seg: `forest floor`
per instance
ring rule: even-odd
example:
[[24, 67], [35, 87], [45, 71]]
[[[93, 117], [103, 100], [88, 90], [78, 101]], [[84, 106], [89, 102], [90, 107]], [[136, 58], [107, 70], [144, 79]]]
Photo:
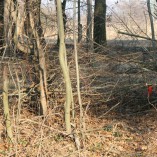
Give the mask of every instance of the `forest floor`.
[[[77, 98], [75, 64], [74, 58], [73, 47], [69, 46], [67, 52], [74, 97], [75, 111], [76, 115], [72, 122], [74, 137], [69, 136], [65, 131], [64, 114], [64, 104], [65, 100], [64, 83], [59, 65], [58, 56], [58, 52], [52, 47], [49, 55], [47, 58], [49, 101], [50, 106], [46, 117], [39, 116], [35, 111], [38, 100], [32, 100], [28, 94], [26, 98], [21, 99], [21, 114], [17, 116], [17, 109], [18, 97], [10, 97], [12, 126], [14, 137], [14, 144], [8, 143], [5, 138], [6, 134], [4, 125], [3, 110], [0, 111], [1, 115], [0, 131], [1, 135], [0, 144], [0, 156], [21, 157], [92, 157], [157, 157], [157, 125], [156, 94], [155, 89], [153, 92], [153, 96], [148, 101], [147, 94], [147, 88], [144, 83], [152, 84], [156, 84], [157, 76], [152, 64], [151, 52], [146, 55], [146, 61], [141, 50], [133, 52], [134, 51], [127, 51], [120, 48], [104, 48], [101, 53], [87, 53], [85, 48], [78, 46], [80, 71], [81, 91], [82, 100], [84, 111], [84, 121], [80, 123], [79, 111], [79, 107]], [[25, 74], [29, 74], [30, 68], [25, 70]], [[84, 128], [80, 130], [80, 124], [83, 123]]]

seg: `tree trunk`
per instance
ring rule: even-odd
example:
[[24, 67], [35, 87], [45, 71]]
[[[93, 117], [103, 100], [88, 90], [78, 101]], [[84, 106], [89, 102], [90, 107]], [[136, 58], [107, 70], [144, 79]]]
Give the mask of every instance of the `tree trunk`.
[[154, 24], [152, 13], [151, 8], [150, 0], [147, 0], [147, 5], [149, 16], [151, 28], [152, 40], [152, 46], [155, 50], [156, 45], [155, 41], [155, 37]]
[[92, 51], [93, 47], [92, 34], [92, 0], [87, 0], [87, 39], [88, 51]]
[[[77, 47], [76, 34], [75, 32], [76, 28], [76, 0], [74, 0], [73, 5], [73, 32], [74, 48], [75, 58], [76, 72], [77, 88], [78, 101], [80, 109], [80, 128], [82, 135], [83, 138], [84, 136], [84, 132], [85, 130], [84, 125], [85, 127], [84, 122], [83, 112], [82, 101], [81, 97], [80, 84], [80, 77], [79, 70], [78, 55]], [[84, 138], [83, 139], [84, 141]]]
[[44, 40], [42, 28], [40, 18], [40, 8], [41, 0], [32, 0], [30, 6], [30, 10], [29, 14], [30, 18], [30, 23], [33, 33], [33, 37], [34, 35], [37, 46], [37, 53], [39, 61], [39, 65], [40, 83], [40, 93], [41, 109], [40, 113], [44, 115], [46, 115], [47, 111], [48, 102], [47, 97], [47, 85], [46, 70], [45, 53], [45, 40]]
[[78, 0], [78, 44], [82, 39], [82, 26], [81, 21], [80, 8], [80, 0]]
[[4, 113], [6, 128], [7, 134], [9, 141], [13, 142], [13, 137], [11, 125], [11, 121], [10, 117], [9, 108], [8, 93], [8, 68], [6, 64], [3, 66], [3, 103]]
[[94, 39], [95, 45], [94, 43], [94, 48], [98, 48], [98, 45], [106, 45], [106, 0], [95, 0], [94, 15]]
[[[152, 46], [155, 51], [156, 46], [155, 35], [154, 26], [153, 15], [152, 17], [151, 7], [150, 0], [147, 0], [147, 5], [149, 16], [151, 28], [152, 40]], [[154, 51], [153, 58], [154, 62], [154, 66], [157, 70], [157, 53], [155, 52]]]
[[3, 46], [4, 34], [4, 0], [1, 0], [0, 3], [0, 48], [4, 47]]
[[11, 1], [9, 0], [5, 0], [4, 7], [4, 30], [3, 28], [4, 32], [4, 41], [6, 48], [6, 50], [4, 56], [8, 56], [7, 57], [11, 55], [10, 52], [10, 47], [12, 40], [12, 29], [13, 21], [11, 17], [11, 12], [12, 10], [11, 5]]
[[24, 53], [28, 54], [29, 52], [30, 54], [30, 50], [28, 45], [29, 45], [26, 41], [25, 43], [23, 38], [24, 36], [24, 29], [25, 13], [25, 0], [24, 3], [17, 0], [13, 0], [15, 1], [10, 1], [10, 8], [12, 24], [10, 27], [12, 34], [12, 40], [10, 40], [13, 44], [15, 49], [17, 49]]
[[[65, 12], [66, 4], [67, 0], [63, 0], [62, 4], [61, 2], [62, 7], [63, 21], [64, 28], [64, 32], [65, 32], [66, 28], [67, 17]], [[59, 47], [60, 40], [59, 36], [58, 34], [57, 44]]]
[[[10, 54], [10, 45], [12, 38], [12, 29], [11, 12], [12, 8], [11, 7], [11, 1], [7, 0], [5, 0], [4, 4], [3, 2], [4, 7], [3, 20], [3, 29], [1, 30], [5, 31], [3, 33], [3, 45], [4, 43], [6, 47], [5, 50], [5, 54], [3, 54], [3, 56], [7, 56], [7, 58]], [[5, 120], [7, 135], [9, 139], [9, 141], [13, 142], [13, 137], [11, 125], [11, 121], [9, 112], [9, 108], [8, 93], [8, 68], [7, 64], [4, 63], [3, 68], [3, 104]]]
[[60, 42], [59, 49], [59, 56], [60, 64], [62, 69], [65, 82], [66, 90], [66, 96], [65, 113], [65, 118], [66, 130], [69, 135], [71, 132], [70, 115], [70, 109], [72, 102], [72, 97], [71, 93], [72, 93], [71, 89], [72, 89], [68, 66], [67, 67], [66, 51], [64, 39], [65, 38], [64, 35], [64, 31], [63, 16], [62, 12], [61, 1], [59, 0], [57, 0], [57, 17], [59, 33]]

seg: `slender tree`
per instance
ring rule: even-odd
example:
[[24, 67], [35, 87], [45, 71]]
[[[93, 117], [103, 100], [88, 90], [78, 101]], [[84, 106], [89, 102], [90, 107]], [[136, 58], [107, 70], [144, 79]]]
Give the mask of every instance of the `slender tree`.
[[9, 111], [9, 107], [8, 92], [8, 81], [9, 83], [8, 78], [8, 68], [7, 64], [4, 64], [3, 69], [3, 105], [4, 111], [5, 121], [7, 134], [9, 141], [13, 142], [13, 136], [11, 124], [11, 120]]
[[95, 42], [94, 46], [96, 49], [98, 44], [101, 45], [106, 45], [106, 0], [95, 0], [94, 15], [94, 42]]
[[70, 110], [72, 102], [72, 93], [71, 95], [72, 91], [71, 82], [70, 78], [69, 71], [67, 64], [66, 53], [66, 49], [64, 40], [65, 38], [64, 31], [63, 16], [61, 4], [61, 0], [57, 0], [56, 5], [57, 3], [57, 19], [59, 31], [59, 36], [60, 40], [59, 47], [59, 56], [60, 64], [62, 69], [65, 82], [66, 90], [66, 95], [65, 112], [65, 118], [66, 130], [69, 135], [71, 132], [70, 115]]
[[[73, 32], [74, 48], [75, 58], [76, 72], [77, 88], [78, 101], [80, 109], [80, 128], [83, 138], [84, 136], [83, 130], [84, 131], [85, 131], [84, 122], [83, 112], [82, 101], [81, 97], [80, 84], [80, 77], [79, 70], [78, 55], [77, 47], [76, 34], [75, 32], [76, 28], [76, 0], [74, 0], [73, 5]], [[79, 149], [79, 145], [77, 145], [78, 147]]]
[[[3, 104], [5, 120], [7, 135], [9, 139], [9, 140], [13, 142], [13, 137], [11, 125], [11, 121], [10, 117], [9, 108], [8, 91], [8, 82], [9, 84], [8, 75], [8, 68], [7, 63], [4, 63], [3, 66]], [[5, 56], [7, 56], [8, 57], [10, 53], [10, 48], [11, 32], [11, 27], [9, 23], [10, 20], [11, 22], [11, 14], [10, 10], [11, 6], [11, 2], [9, 0], [5, 0], [4, 4], [3, 2], [4, 11], [3, 16], [4, 16], [3, 29], [1, 30], [4, 30], [4, 39], [3, 41], [6, 46], [5, 51], [4, 57]]]

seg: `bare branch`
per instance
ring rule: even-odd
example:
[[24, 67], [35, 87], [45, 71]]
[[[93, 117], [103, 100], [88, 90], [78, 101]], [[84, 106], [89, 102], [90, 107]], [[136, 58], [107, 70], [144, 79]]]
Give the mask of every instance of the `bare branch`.
[[[146, 39], [147, 40], [151, 40], [152, 42], [152, 39], [151, 38], [138, 35], [126, 32], [118, 31], [118, 34], [121, 34], [134, 37], [139, 38]], [[153, 41], [157, 41], [157, 40], [155, 40]]]

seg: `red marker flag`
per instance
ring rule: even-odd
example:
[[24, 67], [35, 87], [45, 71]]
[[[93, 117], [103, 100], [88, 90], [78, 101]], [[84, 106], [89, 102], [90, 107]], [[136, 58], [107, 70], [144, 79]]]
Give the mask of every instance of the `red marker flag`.
[[152, 93], [153, 89], [153, 86], [152, 85], [148, 85], [148, 97], [150, 97]]

